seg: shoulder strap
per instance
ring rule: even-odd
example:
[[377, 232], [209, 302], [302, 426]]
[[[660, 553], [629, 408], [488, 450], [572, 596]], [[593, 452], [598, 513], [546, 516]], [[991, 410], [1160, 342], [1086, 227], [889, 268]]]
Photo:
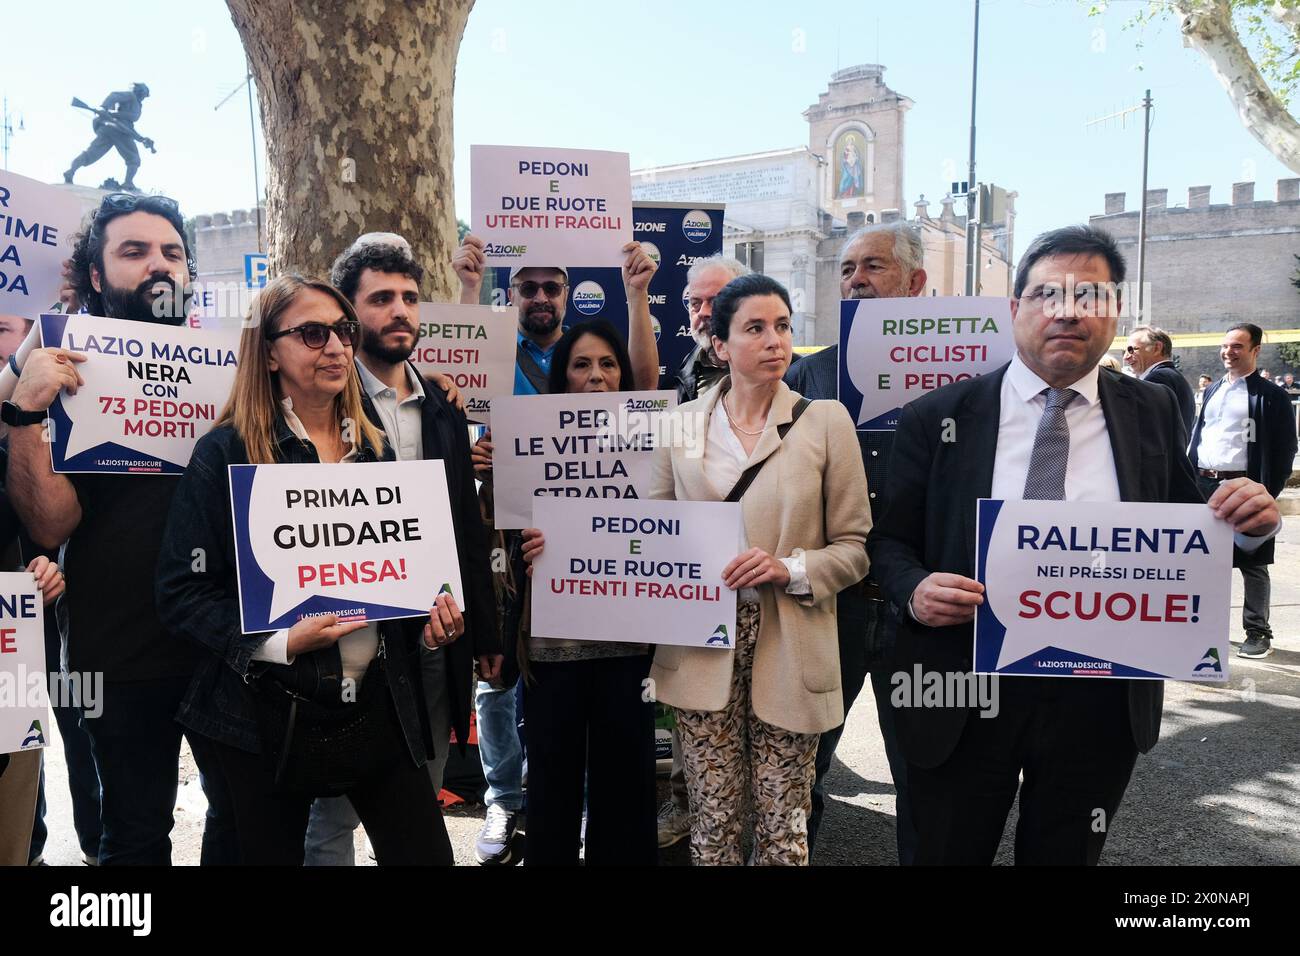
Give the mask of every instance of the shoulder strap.
[[[763, 465], [773, 456], [769, 456], [747, 468], [738, 480], [724, 500], [728, 502], [739, 502], [761, 470]], [[793, 407], [791, 420], [787, 423], [778, 426], [778, 438], [782, 441], [801, 416], [807, 407], [811, 404], [811, 400], [802, 396]]]
[[517, 365], [529, 382], [539, 394], [547, 394], [549, 390], [548, 381], [548, 376], [541, 368], [533, 357], [520, 342], [517, 346]]

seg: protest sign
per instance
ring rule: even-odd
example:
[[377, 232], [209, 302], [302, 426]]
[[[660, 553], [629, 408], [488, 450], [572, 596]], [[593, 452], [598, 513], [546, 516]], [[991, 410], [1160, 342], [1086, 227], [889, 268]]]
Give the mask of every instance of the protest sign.
[[0, 314], [33, 320], [58, 302], [64, 260], [71, 257], [73, 238], [79, 228], [82, 216], [82, 202], [73, 192], [0, 170]]
[[1228, 678], [1228, 643], [1233, 537], [1230, 526], [1204, 505], [1119, 502], [1007, 501], [983, 499], [978, 502], [976, 578], [986, 585], [985, 600], [976, 613], [974, 651], [975, 672], [1036, 676], [1149, 678], [1225, 682]]
[[43, 344], [84, 353], [88, 358], [76, 367], [84, 382], [74, 396], [62, 391], [49, 411], [53, 470], [58, 473], [127, 473], [182, 474], [198, 438], [211, 429], [229, 397], [235, 379], [238, 332], [199, 330], [83, 315], [46, 314], [40, 317]]
[[419, 303], [419, 341], [411, 358], [423, 376], [441, 372], [451, 377], [464, 398], [466, 416], [472, 423], [488, 423], [492, 396], [513, 394], [517, 338], [517, 326], [513, 313], [489, 306], [428, 303]]
[[533, 147], [471, 145], [471, 196], [473, 232], [484, 241], [487, 266], [620, 266], [626, 256], [620, 249], [631, 240], [633, 223], [629, 156], [625, 153]]
[[643, 498], [647, 495], [654, 449], [676, 406], [676, 393], [644, 391], [523, 396], [500, 396], [493, 399], [493, 459], [495, 519], [497, 529], [517, 529], [533, 526], [532, 509], [539, 496], [578, 498]]
[[335, 613], [341, 622], [426, 616], [440, 593], [449, 593], [463, 610], [464, 603], [444, 465], [440, 459], [340, 466], [333, 464], [230, 465], [231, 502], [234, 524], [242, 630], [247, 634], [290, 627], [304, 617]]
[[534, 523], [545, 534], [545, 547], [532, 574], [531, 632], [532, 636], [732, 649], [735, 640], [736, 592], [724, 585], [721, 571], [741, 552], [742, 513], [739, 503], [715, 502], [539, 498], [534, 506]]
[[49, 694], [45, 656], [43, 600], [33, 574], [23, 571], [0, 573], [0, 753], [10, 753], [46, 746], [49, 723]]
[[[723, 252], [723, 204], [639, 202], [633, 205], [633, 239], [641, 243], [644, 250], [659, 265], [648, 287], [649, 302], [659, 354], [661, 376], [677, 370], [696, 345], [691, 335], [686, 293], [688, 271], [695, 262]], [[565, 322], [570, 326], [589, 318], [601, 318], [611, 322], [626, 338], [628, 330], [627, 301], [619, 268], [569, 268], [569, 301]]]
[[1015, 352], [1008, 299], [990, 297], [909, 297], [854, 300], [841, 302], [839, 397], [851, 413], [859, 431], [894, 431], [902, 406], [926, 393], [944, 385], [988, 373], [1010, 360]]

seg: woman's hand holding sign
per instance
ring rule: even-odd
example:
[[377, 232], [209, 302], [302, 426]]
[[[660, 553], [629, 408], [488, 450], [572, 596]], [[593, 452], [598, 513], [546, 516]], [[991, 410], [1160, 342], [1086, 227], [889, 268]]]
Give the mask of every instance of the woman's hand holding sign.
[[531, 578], [533, 569], [533, 564], [541, 555], [545, 546], [545, 537], [539, 529], [533, 528], [527, 528], [522, 530], [522, 555], [528, 566], [527, 573]]
[[492, 466], [493, 446], [491, 440], [491, 433], [490, 429], [471, 447], [471, 461], [477, 477], [481, 480], [486, 480], [492, 472]]
[[732, 590], [772, 583], [783, 589], [790, 584], [790, 572], [785, 564], [762, 549], [755, 547], [739, 555], [724, 568], [722, 574], [725, 585]]
[[908, 606], [912, 615], [918, 622], [931, 627], [943, 627], [964, 624], [973, 620], [976, 607], [983, 603], [984, 586], [977, 581], [957, 574], [936, 572], [929, 575], [919, 583], [912, 593]]
[[339, 623], [335, 614], [324, 615], [302, 618], [290, 628], [287, 640], [286, 650], [290, 659], [299, 654], [319, 650], [333, 645], [344, 636], [367, 626], [366, 621]]
[[464, 633], [465, 628], [463, 616], [454, 599], [448, 594], [438, 594], [434, 607], [430, 612], [430, 623], [425, 625], [423, 637], [426, 646], [433, 649], [449, 644]]

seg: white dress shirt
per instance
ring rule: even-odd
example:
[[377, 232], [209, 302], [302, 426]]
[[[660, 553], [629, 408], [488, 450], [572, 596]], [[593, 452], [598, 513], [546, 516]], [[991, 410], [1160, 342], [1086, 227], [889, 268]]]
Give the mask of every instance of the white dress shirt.
[[[1099, 366], [1069, 387], [1078, 392], [1065, 410], [1070, 436], [1070, 445], [1065, 486], [1065, 501], [1121, 501], [1112, 448], [1098, 392]], [[1040, 393], [1049, 386], [1025, 365], [1017, 352], [1002, 381], [999, 429], [991, 498], [1022, 500], [1035, 434], [1046, 405], [1046, 396]], [[1236, 546], [1251, 553], [1280, 530], [1280, 524], [1262, 537], [1233, 532]]]
[[[377, 623], [372, 622], [365, 627], [343, 636], [338, 642], [344, 677], [359, 680], [377, 653], [379, 637]], [[293, 659], [287, 653], [288, 629], [282, 629], [272, 634], [252, 655], [252, 659], [280, 664], [290, 664]], [[291, 398], [285, 397], [281, 403], [286, 424], [295, 435], [304, 441], [308, 440], [307, 431], [294, 412]], [[351, 448], [339, 461], [352, 462], [357, 458], [358, 446], [354, 441]]]
[[[1099, 366], [1068, 387], [1078, 393], [1065, 408], [1070, 443], [1063, 500], [1113, 502], [1121, 500], [1113, 452], [1098, 392]], [[1001, 385], [999, 428], [994, 465], [991, 498], [1017, 500], [1022, 499], [1036, 433], [1046, 406], [1046, 396], [1040, 393], [1049, 387], [1016, 354]]]
[[403, 365], [411, 394], [399, 404], [396, 389], [386, 385], [371, 373], [358, 358], [355, 363], [359, 373], [362, 386], [370, 398], [381, 419], [389, 444], [394, 448], [397, 459], [403, 461], [423, 459], [422, 426], [422, 404], [425, 398], [422, 382], [412, 366], [404, 361]]
[[[1070, 386], [1077, 394], [1065, 408], [1070, 443], [1066, 475], [1064, 501], [1118, 502], [1121, 498], [1113, 452], [1098, 389], [1099, 365]], [[991, 492], [991, 499], [1022, 500], [1036, 432], [1046, 406], [1046, 395], [1041, 393], [1050, 386], [1025, 365], [1018, 353], [1012, 360], [1001, 385], [999, 426]], [[1234, 540], [1237, 546], [1248, 552], [1255, 550], [1280, 530], [1280, 526], [1260, 537], [1234, 533]], [[910, 596], [907, 610], [915, 618]]]
[[[718, 400], [711, 416], [702, 466], [710, 483], [723, 496], [729, 493], [749, 465], [749, 455], [733, 431], [721, 400]], [[785, 590], [787, 594], [802, 595], [811, 593], [811, 587], [807, 577], [805, 556], [801, 552], [785, 558], [778, 558], [786, 567], [790, 574], [790, 581]], [[742, 603], [757, 603], [759, 599], [757, 589], [746, 587], [738, 592], [738, 601]], [[742, 553], [750, 548], [745, 529], [742, 521], [740, 549]]]
[[1248, 447], [1246, 439], [1249, 417], [1249, 399], [1246, 378], [1241, 376], [1234, 382], [1223, 382], [1205, 405], [1204, 419], [1197, 456], [1199, 468], [1219, 471], [1246, 471], [1248, 461]]

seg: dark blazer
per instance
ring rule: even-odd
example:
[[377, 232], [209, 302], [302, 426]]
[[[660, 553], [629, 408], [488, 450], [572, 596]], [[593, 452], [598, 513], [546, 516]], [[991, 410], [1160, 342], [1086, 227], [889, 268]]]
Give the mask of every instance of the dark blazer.
[[[307, 688], [320, 673], [336, 673], [341, 666], [337, 645], [298, 655], [291, 665], [268, 664], [251, 658], [271, 634], [242, 634], [228, 465], [248, 463], [247, 449], [232, 425], [220, 425], [200, 438], [173, 497], [156, 569], [156, 604], [160, 620], [170, 633], [204, 649], [176, 718], [183, 726], [225, 744], [253, 753], [262, 753], [255, 696], [249, 682], [269, 672], [288, 686]], [[389, 660], [387, 671], [390, 692], [412, 763], [421, 766], [432, 752], [420, 683], [419, 651], [425, 617], [378, 622]], [[296, 437], [278, 413], [274, 432], [277, 463], [319, 463], [316, 447]], [[355, 465], [381, 460], [369, 444], [362, 446]], [[392, 448], [385, 447], [382, 461], [393, 461]], [[195, 566], [196, 553], [205, 557], [201, 569]]]
[[[1263, 484], [1275, 498], [1281, 493], [1293, 470], [1297, 447], [1296, 425], [1290, 399], [1284, 389], [1263, 379], [1257, 371], [1246, 377], [1249, 416], [1254, 423], [1256, 441], [1248, 444], [1247, 469], [1248, 477]], [[1226, 375], [1206, 388], [1189, 445], [1189, 456], [1194, 468], [1199, 468], [1199, 449], [1205, 421], [1205, 410], [1211, 398], [1224, 384]], [[1274, 563], [1275, 539], [1271, 539], [1250, 554], [1237, 550], [1234, 555], [1234, 566], [1260, 566]]]
[[1178, 370], [1172, 361], [1163, 361], [1148, 370], [1143, 380], [1164, 385], [1173, 390], [1176, 395], [1185, 430], [1190, 434], [1196, 415], [1196, 409], [1193, 391], [1186, 379]]
[[[425, 398], [421, 405], [423, 450], [425, 459], [442, 459], [446, 471], [462, 584], [465, 594], [465, 633], [441, 652], [447, 655], [451, 720], [462, 754], [468, 740], [475, 656], [501, 653], [502, 646], [495, 606], [487, 540], [480, 512], [474, 475], [471, 462], [468, 426], [465, 416], [448, 401], [444, 393], [421, 376]], [[368, 418], [382, 430], [383, 424], [364, 389], [362, 395]], [[435, 741], [440, 753], [446, 741]]]
[[[911, 673], [917, 664], [926, 672], [970, 672], [972, 665], [973, 624], [935, 629], [916, 622], [905, 609], [913, 590], [930, 572], [939, 571], [974, 577], [976, 500], [990, 497], [1000, 418], [1000, 392], [1007, 365], [993, 373], [940, 388], [903, 407], [891, 462], [891, 490], [882, 519], [875, 525], [867, 542], [873, 572], [889, 600], [901, 610], [895, 661], [897, 670]], [[1101, 369], [1099, 395], [1113, 451], [1122, 501], [1203, 502], [1185, 452], [1185, 434], [1171, 390]], [[955, 749], [971, 710], [964, 708], [899, 708], [896, 712], [900, 743], [907, 761], [923, 767], [939, 767]], [[1131, 731], [1139, 751], [1148, 752], [1159, 737], [1164, 682], [1151, 680], [1127, 680]], [[941, 441], [948, 419], [954, 420], [956, 441]]]

